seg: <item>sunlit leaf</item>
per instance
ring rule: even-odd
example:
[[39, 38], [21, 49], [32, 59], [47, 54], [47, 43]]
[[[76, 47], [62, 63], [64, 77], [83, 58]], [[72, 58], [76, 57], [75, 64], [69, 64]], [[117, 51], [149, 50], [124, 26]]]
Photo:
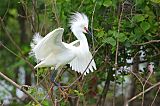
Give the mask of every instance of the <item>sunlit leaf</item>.
[[124, 33], [120, 33], [118, 36], [118, 40], [121, 42], [124, 42], [127, 38]]
[[143, 30], [139, 27], [135, 27], [134, 32], [136, 35], [141, 36], [143, 34]]
[[105, 0], [103, 4], [105, 7], [108, 7], [112, 5], [112, 1], [110, 0]]
[[141, 14], [137, 14], [139, 15], [135, 15], [133, 18], [134, 21], [139, 22], [143, 21], [145, 19], [143, 15]]
[[113, 46], [117, 45], [116, 44], [116, 40], [112, 37], [107, 37], [109, 38], [105, 39], [105, 42], [112, 45]]
[[150, 0], [155, 3], [160, 3], [160, 0]]
[[145, 32], [150, 28], [150, 24], [147, 22], [142, 22], [140, 25], [144, 32]]

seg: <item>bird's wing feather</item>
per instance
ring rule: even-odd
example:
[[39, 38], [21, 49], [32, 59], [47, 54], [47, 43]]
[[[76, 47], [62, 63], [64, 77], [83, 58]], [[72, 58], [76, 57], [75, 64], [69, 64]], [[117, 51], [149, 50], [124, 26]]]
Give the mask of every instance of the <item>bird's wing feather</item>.
[[46, 35], [42, 40], [37, 43], [37, 45], [32, 49], [34, 50], [32, 50], [35, 55], [36, 59], [41, 61], [42, 60], [46, 58], [51, 52], [54, 52], [54, 54], [57, 54], [61, 52], [66, 50], [67, 49], [62, 42], [62, 37], [64, 30], [63, 28], [59, 28], [57, 29], [56, 29]]
[[71, 41], [70, 45], [75, 46], [79, 46], [80, 44], [80, 40], [76, 40], [72, 42]]
[[78, 72], [83, 73], [85, 71], [84, 75], [85, 74], [86, 74], [90, 72], [90, 71], [93, 72], [93, 69], [96, 70], [96, 67], [94, 59], [92, 59], [92, 54], [89, 52], [88, 52], [84, 54], [83, 52], [79, 52], [76, 58], [72, 60], [69, 64], [70, 64], [70, 68], [71, 66], [73, 71], [74, 70]]

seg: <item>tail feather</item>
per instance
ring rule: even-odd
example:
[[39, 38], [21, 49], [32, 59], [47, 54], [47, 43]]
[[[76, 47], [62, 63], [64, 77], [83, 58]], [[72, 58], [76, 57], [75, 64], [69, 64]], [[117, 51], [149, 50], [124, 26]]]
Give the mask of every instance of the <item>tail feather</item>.
[[[38, 43], [39, 42], [44, 38], [38, 33], [35, 33], [33, 36], [32, 42], [30, 43], [31, 49], [30, 53], [29, 51], [29, 56], [31, 57], [35, 57], [35, 52], [33, 50]], [[37, 60], [35, 59], [37, 63], [41, 61], [39, 60]]]

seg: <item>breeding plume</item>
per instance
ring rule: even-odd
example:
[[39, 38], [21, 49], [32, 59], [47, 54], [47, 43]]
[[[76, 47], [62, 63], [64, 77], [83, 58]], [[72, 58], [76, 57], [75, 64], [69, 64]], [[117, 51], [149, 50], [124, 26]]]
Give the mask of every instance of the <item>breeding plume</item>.
[[[64, 30], [63, 28], [58, 28], [49, 33], [44, 37], [41, 36], [37, 33], [35, 34], [33, 38], [33, 42], [31, 44], [32, 49], [31, 52], [35, 57], [37, 62], [37, 65], [33, 68], [44, 67], [53, 67], [56, 69], [55, 70], [64, 65], [69, 64], [72, 69], [78, 72], [82, 73], [85, 71], [85, 73], [84, 74], [91, 72], [89, 71], [93, 72], [93, 70], [96, 70], [96, 66], [94, 60], [92, 60], [92, 55], [89, 49], [87, 38], [86, 39], [85, 33], [91, 34], [88, 29], [88, 23], [89, 21], [86, 15], [82, 13], [78, 13], [78, 12], [72, 15], [69, 23], [71, 30], [75, 36], [76, 36], [77, 40], [72, 42], [68, 44], [69, 43], [62, 42], [62, 37]], [[90, 64], [88, 67], [89, 62]], [[86, 72], [85, 70], [87, 68]]]

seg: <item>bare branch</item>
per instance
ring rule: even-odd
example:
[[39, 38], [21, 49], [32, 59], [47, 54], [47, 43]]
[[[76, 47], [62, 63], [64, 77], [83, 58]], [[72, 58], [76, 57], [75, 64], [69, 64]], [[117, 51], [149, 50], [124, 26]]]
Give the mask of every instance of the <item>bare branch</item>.
[[57, 7], [56, 0], [53, 0], [53, 4], [52, 13], [54, 14], [56, 22], [57, 22], [57, 25], [59, 28], [60, 24], [58, 13], [57, 10], [58, 12]]
[[[91, 22], [91, 32], [93, 35], [93, 26], [94, 14], [96, 9], [97, 1], [96, 1], [93, 9]], [[95, 46], [94, 42], [95, 38], [94, 40], [94, 35], [92, 36], [93, 48], [94, 53], [95, 51]]]
[[2, 73], [0, 71], [0, 76], [2, 77], [9, 82], [14, 86], [19, 89], [27, 95], [29, 96], [27, 97], [30, 97], [35, 103], [40, 104], [36, 99], [23, 88], [23, 86], [21, 86], [16, 83]]
[[133, 45], [143, 45], [152, 43], [156, 43], [160, 42], [160, 40], [150, 40], [150, 41], [142, 43], [136, 44]]
[[[21, 56], [20, 57], [21, 59], [23, 59], [30, 67], [33, 72], [33, 74], [35, 72], [34, 66], [27, 60], [27, 58], [23, 55], [21, 48], [16, 43], [13, 39], [8, 31], [6, 28], [3, 22], [3, 20], [0, 18], [0, 23], [1, 23], [3, 29], [3, 28], [8, 38], [8, 37], [12, 44], [15, 46], [17, 50], [19, 51]], [[2, 43], [1, 43], [2, 44]], [[19, 57], [19, 56], [18, 57]]]
[[10, 4], [10, 0], [8, 2], [8, 4], [7, 9], [3, 17], [2, 16], [2, 20], [4, 20], [6, 15], [7, 15], [7, 14], [9, 10]]
[[[118, 25], [118, 35], [120, 32], [121, 24], [122, 18], [124, 7], [125, 2], [122, 3], [122, 8], [120, 11], [120, 7], [119, 5], [120, 16], [119, 14]], [[116, 71], [118, 67], [118, 54], [119, 50], [118, 52], [119, 48], [119, 42], [117, 38], [116, 40], [116, 50], [115, 59], [115, 63], [114, 66]], [[115, 97], [116, 83], [116, 79], [114, 82], [114, 93], [113, 102], [113, 106], [115, 106]], [[115, 75], [116, 77], [116, 73], [115, 71]]]
[[153, 106], [154, 102], [155, 102], [156, 98], [157, 97], [160, 90], [160, 87], [159, 87], [153, 100], [151, 104], [151, 106]]
[[144, 91], [131, 98], [132, 99], [128, 100], [128, 103], [134, 100], [140, 96], [144, 93], [146, 93], [152, 89], [160, 85], [160, 82], [159, 82], [155, 84]]
[[35, 32], [36, 30], [32, 17], [32, 15], [29, 15], [29, 9], [27, 9], [27, 6], [24, 0], [20, 0], [21, 3], [23, 8], [24, 8], [25, 12], [25, 16], [27, 20], [31, 25], [32, 27], [31, 28], [32, 32]]
[[82, 0], [82, 1], [79, 7], [78, 6], [78, 11], [79, 11], [83, 4], [84, 0]]

